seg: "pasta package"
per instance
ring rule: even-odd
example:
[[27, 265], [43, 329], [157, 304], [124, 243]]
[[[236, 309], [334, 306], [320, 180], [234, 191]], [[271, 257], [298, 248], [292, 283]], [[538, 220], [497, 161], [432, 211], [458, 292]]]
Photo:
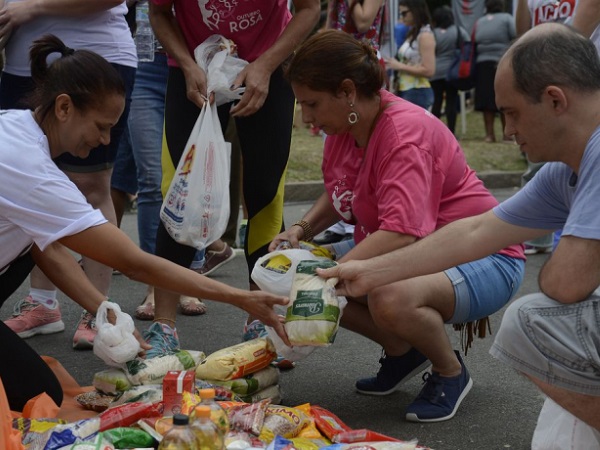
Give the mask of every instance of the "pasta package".
[[336, 278], [324, 279], [318, 276], [316, 272], [316, 268], [328, 268], [336, 265], [335, 261], [321, 260], [315, 261], [302, 261], [297, 265], [290, 294], [290, 302], [286, 314], [285, 329], [292, 345], [297, 346], [327, 346], [333, 343], [339, 324], [343, 309], [347, 303], [345, 297], [338, 297], [335, 292]]

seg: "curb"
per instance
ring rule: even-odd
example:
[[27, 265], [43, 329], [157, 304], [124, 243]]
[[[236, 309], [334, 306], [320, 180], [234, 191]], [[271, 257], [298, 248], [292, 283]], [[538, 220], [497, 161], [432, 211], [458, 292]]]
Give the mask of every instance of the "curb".
[[[287, 183], [285, 186], [284, 203], [293, 203], [314, 202], [324, 191], [323, 180], [317, 181], [297, 182]], [[523, 172], [501, 171], [485, 171], [477, 175], [483, 182], [487, 189], [518, 188], [521, 184], [521, 177]]]

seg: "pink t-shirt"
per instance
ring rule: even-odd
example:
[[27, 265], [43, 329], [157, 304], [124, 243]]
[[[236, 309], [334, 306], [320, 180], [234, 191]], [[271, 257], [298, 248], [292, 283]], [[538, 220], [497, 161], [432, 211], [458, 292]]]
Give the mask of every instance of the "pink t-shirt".
[[[157, 5], [173, 4], [176, 18], [191, 54], [193, 54], [194, 49], [211, 35], [219, 34], [234, 41], [238, 48], [238, 54], [240, 58], [252, 62], [268, 49], [277, 40], [291, 18], [287, 4], [287, 0], [190, 0], [150, 0]], [[175, 61], [169, 59], [169, 65], [176, 65]]]
[[[449, 223], [462, 218], [479, 214], [491, 209], [499, 204], [467, 164], [462, 150], [452, 134], [444, 124], [427, 111], [388, 92], [381, 90], [382, 105], [390, 104], [382, 112], [366, 148], [359, 148], [350, 134], [328, 136], [326, 140], [322, 167], [326, 189], [336, 210], [345, 221], [356, 224], [354, 237], [357, 244], [376, 230], [396, 232], [422, 238]], [[524, 259], [521, 244], [504, 249], [499, 253]]]

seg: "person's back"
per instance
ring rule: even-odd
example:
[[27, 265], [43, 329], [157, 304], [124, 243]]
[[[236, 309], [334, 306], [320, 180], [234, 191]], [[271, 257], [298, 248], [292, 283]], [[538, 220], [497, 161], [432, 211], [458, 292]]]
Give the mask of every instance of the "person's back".
[[[457, 25], [453, 25], [445, 29], [436, 27], [433, 30], [436, 43], [436, 69], [434, 74], [431, 78], [431, 80], [435, 80], [445, 78], [448, 71], [455, 57], [455, 51], [457, 47], [458, 27]], [[465, 30], [460, 29], [463, 41], [469, 40], [469, 37]]]
[[502, 56], [509, 46], [511, 42], [516, 36], [514, 19], [509, 13], [502, 12], [485, 15], [476, 22], [475, 29], [475, 40], [477, 47], [477, 63], [487, 61], [499, 61]]

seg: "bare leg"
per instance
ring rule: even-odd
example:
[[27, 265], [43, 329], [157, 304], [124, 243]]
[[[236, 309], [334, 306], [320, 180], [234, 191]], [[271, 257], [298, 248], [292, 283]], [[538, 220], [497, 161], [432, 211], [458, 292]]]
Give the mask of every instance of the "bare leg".
[[540, 390], [563, 408], [575, 416], [589, 425], [600, 431], [600, 397], [581, 394], [570, 391], [551, 385], [533, 377], [527, 376], [538, 386]]
[[483, 112], [485, 131], [486, 135], [485, 140], [487, 142], [495, 142], [494, 124], [495, 112], [493, 111], [485, 111]]

